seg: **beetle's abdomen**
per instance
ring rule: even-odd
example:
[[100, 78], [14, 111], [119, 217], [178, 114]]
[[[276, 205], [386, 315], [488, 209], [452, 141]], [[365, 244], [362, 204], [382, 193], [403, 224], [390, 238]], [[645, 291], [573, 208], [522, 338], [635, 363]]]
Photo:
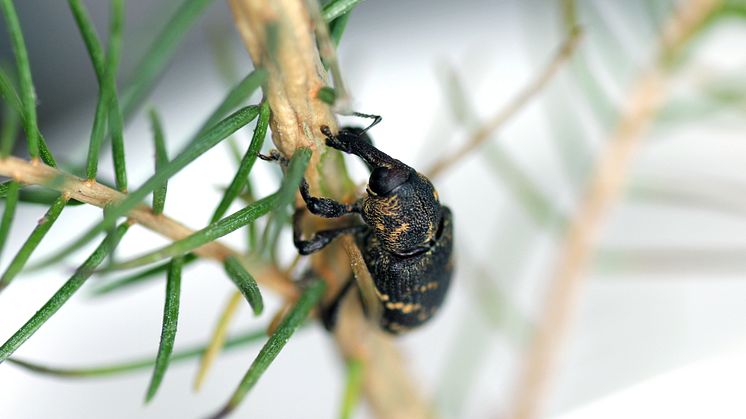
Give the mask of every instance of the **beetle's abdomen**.
[[372, 274], [383, 309], [380, 327], [391, 333], [400, 333], [418, 326], [433, 317], [442, 304], [450, 284], [453, 268], [452, 254], [453, 230], [451, 212], [447, 207], [442, 207], [442, 220], [435, 245], [423, 253], [407, 257], [400, 257], [384, 250], [375, 234], [369, 234], [364, 240], [366, 263]]

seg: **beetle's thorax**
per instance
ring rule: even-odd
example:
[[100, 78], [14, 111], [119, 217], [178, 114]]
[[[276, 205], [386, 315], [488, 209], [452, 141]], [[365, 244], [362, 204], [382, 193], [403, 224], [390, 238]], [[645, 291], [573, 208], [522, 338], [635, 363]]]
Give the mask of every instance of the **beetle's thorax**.
[[428, 179], [418, 173], [414, 173], [408, 181], [390, 193], [384, 196], [376, 195], [369, 190], [367, 196], [363, 199], [362, 214], [365, 221], [371, 228], [373, 233], [389, 252], [404, 256], [413, 254], [428, 249], [435, 240], [440, 221], [440, 206], [437, 193]]

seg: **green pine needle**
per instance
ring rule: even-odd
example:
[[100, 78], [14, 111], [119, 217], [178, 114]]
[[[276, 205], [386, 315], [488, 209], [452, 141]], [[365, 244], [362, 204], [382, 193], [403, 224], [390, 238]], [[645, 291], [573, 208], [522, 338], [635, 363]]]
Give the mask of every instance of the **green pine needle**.
[[[161, 121], [155, 109], [150, 110], [151, 127], [152, 127], [155, 152], [155, 167], [156, 173], [164, 168], [168, 163], [168, 158], [164, 135]], [[161, 186], [154, 190], [153, 195], [153, 213], [157, 215], [162, 214], [164, 208], [167, 191], [167, 182], [164, 182]]]
[[239, 260], [234, 256], [228, 256], [224, 262], [224, 268], [230, 279], [231, 279], [253, 309], [254, 314], [257, 316], [261, 314], [263, 310], [263, 300], [256, 281], [250, 273], [244, 269]]
[[361, 0], [334, 0], [329, 3], [323, 7], [322, 14], [323, 17], [326, 22], [330, 22], [351, 11]]
[[277, 194], [272, 194], [217, 222], [209, 225], [185, 238], [174, 242], [162, 248], [128, 261], [112, 265], [108, 270], [129, 269], [153, 263], [172, 257], [184, 254], [213, 241], [238, 229], [254, 221], [276, 207], [277, 199]]
[[93, 273], [98, 266], [116, 247], [130, 225], [126, 221], [110, 233], [88, 258], [56, 293], [12, 336], [0, 348], [0, 363], [4, 362], [11, 355], [66, 303], [69, 299], [85, 282]]
[[87, 156], [86, 173], [87, 180], [95, 180], [97, 174], [100, 149], [105, 133], [106, 127], [106, 119], [107, 111], [106, 106], [107, 98], [104, 93], [105, 89], [100, 89], [98, 100], [94, 116], [94, 120], [91, 131]]
[[99, 80], [99, 96], [94, 119], [88, 153], [86, 174], [88, 179], [95, 179], [97, 173], [100, 148], [106, 133], [106, 125], [108, 120], [112, 134], [112, 142], [116, 180], [118, 189], [122, 191], [126, 190], [126, 172], [124, 158], [121, 115], [118, 109], [110, 108], [111, 104], [119, 105], [116, 96], [116, 76], [120, 55], [124, 8], [122, 0], [112, 0], [112, 13], [109, 40], [103, 74], [100, 73], [101, 64], [96, 62], [97, 57], [100, 61], [100, 44], [95, 36], [95, 32], [82, 5], [71, 3], [71, 8], [79, 25], [85, 43], [88, 49]]
[[[34, 204], [40, 204], [46, 206], [50, 206], [54, 204], [60, 196], [59, 192], [54, 190], [38, 187], [25, 187], [20, 190], [18, 201], [20, 202]], [[0, 184], [0, 198], [4, 198], [6, 196], [9, 185], [12, 181], [8, 181]], [[66, 206], [74, 206], [83, 205], [83, 203], [76, 200], [69, 200]]]
[[84, 5], [81, 0], [68, 0], [68, 3], [92, 62], [99, 84], [103, 84], [105, 69], [105, 56], [98, 37], [96, 30]]
[[[170, 261], [146, 270], [111, 281], [95, 288], [91, 291], [93, 296], [102, 296], [128, 289], [131, 287], [148, 281], [157, 279], [159, 275], [164, 273], [170, 268]], [[183, 256], [183, 266], [186, 266], [199, 259], [194, 253], [189, 253]]]
[[263, 235], [263, 247], [262, 251], [269, 251], [271, 256], [275, 254], [277, 240], [282, 229], [289, 221], [287, 207], [292, 203], [300, 183], [304, 176], [305, 170], [311, 155], [311, 150], [307, 148], [300, 148], [295, 150], [294, 154], [289, 163], [281, 184], [277, 193], [278, 199], [277, 205], [272, 214], [272, 218], [267, 223]]
[[[107, 97], [104, 102], [100, 102], [101, 108], [97, 107], [96, 118], [108, 118], [112, 141], [112, 150], [117, 188], [123, 192], [127, 190], [127, 178], [124, 154], [123, 119], [116, 91], [117, 70], [121, 47], [121, 38], [123, 14], [123, 4], [121, 0], [112, 0], [112, 23], [107, 56], [104, 63], [104, 54], [94, 26], [91, 21], [86, 9], [80, 0], [68, 0], [72, 12], [92, 62], [101, 90], [105, 89]], [[97, 135], [101, 135], [101, 141], [105, 140], [103, 131], [104, 122], [100, 119], [98, 128]]]
[[296, 149], [289, 162], [287, 169], [280, 187], [277, 193], [278, 197], [278, 208], [291, 204], [302, 179], [311, 156], [311, 149], [303, 147]]
[[332, 87], [325, 86], [318, 90], [316, 97], [323, 102], [329, 105], [334, 105], [337, 99], [335, 90]]
[[341, 15], [329, 23], [329, 33], [332, 40], [335, 46], [339, 46], [342, 37], [346, 28], [351, 14], [351, 10]]
[[185, 238], [174, 242], [162, 248], [131, 260], [115, 264], [108, 269], [114, 270], [134, 268], [152, 263], [171, 257], [189, 252], [196, 248], [234, 231], [254, 221], [271, 210], [279, 210], [290, 204], [300, 183], [311, 155], [311, 150], [307, 148], [300, 148], [295, 151], [288, 165], [288, 170], [278, 191], [238, 211], [227, 217], [215, 222]]
[[[7, 361], [12, 364], [33, 372], [50, 375], [61, 378], [83, 378], [106, 377], [119, 374], [136, 372], [143, 369], [152, 368], [155, 364], [155, 356], [149, 356], [144, 358], [110, 365], [91, 367], [62, 367], [50, 366], [10, 357]], [[247, 332], [226, 340], [222, 350], [228, 351], [260, 340], [266, 336], [266, 330], [262, 330]], [[170, 358], [172, 363], [181, 362], [198, 357], [207, 349], [207, 343], [197, 346], [174, 352]]]
[[350, 359], [347, 363], [347, 380], [344, 393], [340, 416], [341, 419], [348, 419], [352, 418], [355, 408], [358, 403], [360, 394], [362, 387], [363, 365], [362, 361], [358, 359]]
[[50, 149], [49, 149], [43, 136], [37, 131], [39, 142], [39, 151], [41, 160], [46, 164], [52, 167], [57, 167], [57, 163], [52, 154]]
[[176, 50], [187, 31], [196, 21], [212, 0], [185, 0], [153, 42], [143, 58], [137, 64], [138, 71], [122, 94], [122, 113], [125, 118], [129, 118], [151, 91], [173, 56]]
[[0, 97], [2, 97], [6, 103], [6, 105], [13, 109], [16, 113], [18, 115], [22, 118], [24, 117], [24, 110], [22, 102], [15, 87], [14, 79], [12, 76], [12, 72], [6, 69], [4, 65], [0, 67]]
[[0, 291], [7, 287], [15, 277], [23, 268], [31, 255], [57, 219], [66, 205], [68, 200], [67, 196], [61, 194], [57, 199], [37, 225], [21, 248], [12, 260], [10, 264], [0, 279]]
[[194, 138], [190, 139], [190, 143], [194, 141], [202, 135], [228, 113], [242, 104], [267, 80], [267, 71], [260, 69], [251, 72], [235, 86], [230, 90], [226, 96], [206, 120], [202, 124]]
[[158, 389], [168, 367], [173, 350], [177, 327], [179, 312], [179, 304], [181, 281], [181, 276], [184, 257], [174, 257], [170, 263], [167, 278], [166, 295], [161, 336], [160, 343], [150, 384], [146, 393], [145, 402], [149, 402], [155, 395]]
[[8, 157], [12, 151], [18, 134], [20, 117], [13, 109], [10, 105], [5, 105], [3, 108], [3, 119], [2, 117], [3, 124], [0, 128], [0, 158]]
[[2, 218], [0, 221], [0, 255], [5, 246], [15, 213], [19, 195], [20, 184], [15, 181], [8, 182], [5, 197], [5, 206]]
[[75, 241], [67, 245], [55, 254], [34, 266], [36, 269], [48, 266], [61, 260], [95, 238], [98, 234], [111, 228], [118, 217], [124, 216], [128, 212], [143, 201], [148, 195], [190, 163], [255, 118], [259, 111], [258, 106], [247, 106], [230, 115], [199, 137], [197, 141], [190, 144], [161, 170], [144, 182], [142, 186], [132, 192], [122, 201], [105, 212], [104, 219], [91, 228]]
[[236, 389], [228, 402], [221, 410], [210, 418], [215, 419], [223, 418], [235, 409], [243, 400], [269, 366], [274, 360], [298, 327], [303, 323], [310, 312], [317, 305], [324, 293], [326, 286], [324, 281], [317, 279], [311, 282], [295, 304], [262, 348]]
[[117, 97], [115, 75], [109, 75], [106, 80], [107, 89], [112, 92], [112, 97], [109, 108], [109, 129], [111, 133], [112, 144], [112, 152], [116, 185], [119, 191], [126, 193], [128, 189], [128, 180], [126, 166], [125, 149], [123, 132], [124, 130], [124, 123]]
[[7, 29], [10, 36], [11, 46], [15, 57], [21, 94], [21, 101], [23, 106], [24, 126], [28, 142], [28, 146], [29, 154], [32, 159], [39, 157], [39, 143], [38, 126], [36, 110], [36, 95], [33, 83], [28, 54], [17, 14], [14, 6], [12, 0], [0, 0], [0, 8], [6, 23]]
[[211, 219], [211, 223], [215, 222], [222, 218], [239, 193], [243, 190], [248, 181], [248, 177], [251, 171], [264, 142], [269, 124], [270, 110], [268, 102], [264, 101], [261, 106], [259, 117], [251, 142], [246, 152], [240, 162], [239, 167], [231, 183], [226, 190]]
[[[8, 104], [25, 125], [26, 121], [24, 110], [21, 100], [16, 90], [13, 86], [10, 75], [4, 68], [0, 67], [0, 96], [4, 98], [7, 105]], [[36, 133], [39, 140], [39, 150], [42, 161], [46, 164], [52, 167], [56, 167], [56, 162], [41, 133], [39, 132], [37, 127]]]

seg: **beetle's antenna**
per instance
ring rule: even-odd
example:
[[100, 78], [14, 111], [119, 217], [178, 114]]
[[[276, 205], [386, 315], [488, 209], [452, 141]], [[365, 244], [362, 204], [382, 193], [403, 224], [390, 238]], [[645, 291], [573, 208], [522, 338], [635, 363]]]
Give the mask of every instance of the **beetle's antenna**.
[[374, 121], [366, 128], [357, 134], [360, 136], [365, 133], [374, 126], [381, 122], [382, 118], [381, 116], [377, 115], [358, 113], [360, 112], [353, 112], [352, 115], [365, 118], [373, 119]]

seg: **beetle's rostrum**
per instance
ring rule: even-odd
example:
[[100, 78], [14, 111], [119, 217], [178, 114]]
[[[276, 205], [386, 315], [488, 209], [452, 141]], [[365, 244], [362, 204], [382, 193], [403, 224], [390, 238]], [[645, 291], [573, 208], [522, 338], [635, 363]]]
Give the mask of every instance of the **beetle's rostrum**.
[[[299, 188], [309, 212], [323, 217], [334, 218], [357, 213], [365, 224], [320, 231], [307, 240], [302, 239], [300, 211], [294, 219], [294, 243], [300, 253], [306, 255], [319, 250], [341, 235], [354, 234], [373, 279], [382, 310], [380, 325], [386, 331], [397, 334], [418, 326], [432, 318], [442, 304], [450, 284], [453, 270], [452, 248], [453, 238], [453, 223], [451, 211], [440, 203], [437, 191], [427, 178], [409, 166], [373, 147], [365, 129], [351, 127], [344, 128], [335, 135], [324, 125], [321, 129], [328, 146], [359, 157], [366, 163], [371, 172], [365, 195], [353, 204], [345, 204], [326, 198], [311, 196], [305, 178]], [[333, 327], [339, 300], [353, 284], [352, 278], [325, 311], [324, 318], [327, 328]]]

